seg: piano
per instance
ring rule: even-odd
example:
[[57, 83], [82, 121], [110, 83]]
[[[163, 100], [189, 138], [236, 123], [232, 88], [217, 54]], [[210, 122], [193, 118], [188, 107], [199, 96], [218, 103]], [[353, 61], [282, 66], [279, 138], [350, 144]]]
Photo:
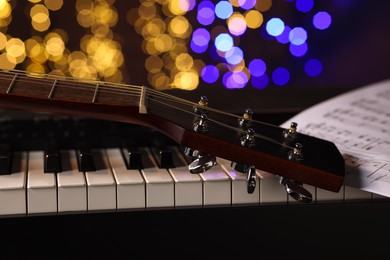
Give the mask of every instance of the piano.
[[[346, 250], [340, 255], [364, 255], [365, 250], [355, 248], [362, 243], [372, 247], [385, 243], [371, 238], [388, 220], [388, 199], [371, 193], [344, 187], [337, 193], [306, 186], [313, 193], [313, 201], [309, 203], [298, 202], [288, 196], [278, 177], [261, 171], [256, 172], [257, 184], [254, 193], [247, 193], [247, 178], [230, 168], [230, 162], [217, 157], [217, 164], [203, 174], [192, 174], [188, 172], [188, 160], [182, 147], [155, 130], [136, 125], [105, 121], [4, 111], [0, 128], [1, 147], [0, 204], [0, 228], [2, 232], [2, 255], [7, 259], [15, 257], [46, 258], [103, 257], [118, 258], [129, 257], [146, 258], [156, 255], [167, 257], [176, 255], [203, 258], [214, 256], [226, 256], [253, 257], [273, 254], [282, 248], [278, 256], [303, 257], [307, 248], [323, 249], [331, 244]], [[275, 120], [275, 114], [268, 117], [259, 116], [266, 120]], [[329, 257], [335, 253], [324, 252], [323, 256]], [[354, 232], [358, 232], [361, 236], [353, 236]]]
[[[0, 180], [0, 215], [4, 217], [17, 216], [71, 214], [83, 214], [92, 212], [149, 210], [191, 208], [230, 207], [280, 205], [296, 205], [301, 203], [288, 195], [278, 176], [257, 170], [256, 175], [256, 187], [252, 193], [247, 190], [247, 176], [231, 168], [231, 162], [217, 157], [217, 164], [205, 172], [198, 174], [190, 173], [188, 169], [189, 160], [186, 155], [184, 148], [160, 133], [145, 127], [108, 121], [39, 115], [32, 115], [30, 119], [11, 119], [3, 120], [0, 130], [1, 141]], [[362, 202], [375, 202], [389, 199], [379, 195], [346, 186], [342, 187], [339, 192], [333, 192], [306, 185], [305, 187], [314, 196], [310, 204]]]

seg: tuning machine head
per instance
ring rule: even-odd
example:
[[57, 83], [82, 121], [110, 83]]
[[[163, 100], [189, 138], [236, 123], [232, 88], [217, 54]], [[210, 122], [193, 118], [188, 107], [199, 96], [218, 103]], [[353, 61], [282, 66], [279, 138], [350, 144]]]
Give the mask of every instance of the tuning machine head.
[[291, 122], [290, 127], [284, 130], [283, 133], [284, 137], [287, 138], [295, 138], [295, 137], [297, 133], [297, 128], [298, 124], [295, 122]]
[[195, 174], [202, 173], [208, 170], [216, 164], [216, 157], [206, 153], [201, 153], [200, 151], [187, 147], [186, 147], [184, 151], [184, 154], [192, 161], [189, 165], [188, 167], [190, 172], [191, 173]]
[[243, 115], [243, 116], [238, 119], [238, 124], [239, 122], [240, 127], [244, 128], [248, 128], [252, 126], [252, 124], [253, 124], [251, 120], [252, 120], [253, 111], [249, 108], [247, 109], [246, 109], [244, 114]]
[[285, 187], [287, 194], [294, 199], [300, 202], [308, 203], [312, 202], [312, 194], [308, 191], [300, 184], [288, 178], [282, 177], [280, 177], [280, 184]]
[[209, 111], [205, 108], [208, 106], [208, 98], [205, 96], [201, 96], [201, 97], [198, 103], [194, 107], [193, 109], [196, 114], [201, 115], [205, 114], [205, 116], [208, 112]]

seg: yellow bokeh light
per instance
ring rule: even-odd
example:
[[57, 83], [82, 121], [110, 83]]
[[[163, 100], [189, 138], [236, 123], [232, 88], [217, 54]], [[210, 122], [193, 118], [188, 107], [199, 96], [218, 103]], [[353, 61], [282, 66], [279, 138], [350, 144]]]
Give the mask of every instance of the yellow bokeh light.
[[183, 15], [188, 11], [184, 8], [188, 8], [189, 5], [188, 4], [186, 5], [180, 2], [185, 2], [182, 0], [169, 0], [168, 3], [168, 8], [170, 13], [174, 15]]
[[170, 35], [166, 34], [162, 34], [157, 37], [154, 43], [156, 50], [158, 50], [160, 52], [166, 52], [170, 50], [174, 43], [174, 41], [172, 37]]
[[183, 53], [179, 55], [178, 55], [175, 61], [175, 64], [177, 68], [181, 71], [189, 71], [193, 66], [193, 58], [187, 53]]
[[115, 26], [116, 23], [118, 18], [116, 10], [114, 10], [112, 6], [111, 9], [109, 6], [105, 5], [98, 5], [93, 9], [93, 13], [96, 19], [96, 23], [97, 22], [101, 24], [105, 24], [109, 26], [110, 27]]
[[257, 1], [255, 5], [255, 8], [261, 12], [264, 12], [269, 10], [272, 6], [272, 0], [260, 0], [262, 1]]
[[50, 10], [52, 11], [56, 11], [60, 9], [61, 9], [61, 8], [63, 4], [63, 0], [45, 0], [44, 2], [46, 7]]
[[7, 1], [3, 0], [1, 1], [0, 2], [0, 19], [4, 19], [10, 16], [12, 9], [10, 5]]
[[63, 51], [64, 51], [65, 47], [64, 43], [60, 37], [51, 37], [50, 39], [46, 41], [46, 43], [45, 47], [48, 54], [53, 56], [57, 56], [62, 55]]
[[0, 54], [0, 67], [4, 69], [14, 69], [16, 65], [15, 59], [9, 58], [9, 55], [7, 53], [4, 53]]
[[174, 36], [176, 37], [183, 38], [188, 38], [190, 35], [191, 30], [190, 29], [190, 24], [187, 19], [183, 16], [175, 16], [170, 22], [168, 28], [169, 33]]
[[0, 33], [0, 50], [3, 50], [5, 48], [7, 41], [7, 36], [1, 32]]
[[150, 56], [146, 58], [145, 63], [145, 67], [148, 72], [152, 73], [156, 73], [160, 71], [161, 71], [162, 67], [163, 67], [163, 63], [162, 59], [158, 56]]
[[254, 29], [258, 28], [262, 25], [263, 21], [263, 15], [257, 10], [251, 10], [245, 13], [245, 20], [248, 27], [249, 28]]
[[148, 81], [155, 89], [160, 90], [170, 89], [171, 87], [171, 81], [169, 77], [162, 72], [158, 72], [160, 73], [153, 74], [149, 74], [148, 77]]
[[25, 55], [25, 45], [23, 41], [21, 39], [17, 38], [11, 38], [11, 39], [7, 41], [5, 48], [6, 52], [10, 55], [14, 57], [17, 57]]
[[192, 90], [196, 89], [199, 84], [199, 76], [196, 71], [192, 70], [190, 71], [180, 72], [177, 74], [176, 75], [174, 79], [174, 87], [179, 88], [185, 90]]

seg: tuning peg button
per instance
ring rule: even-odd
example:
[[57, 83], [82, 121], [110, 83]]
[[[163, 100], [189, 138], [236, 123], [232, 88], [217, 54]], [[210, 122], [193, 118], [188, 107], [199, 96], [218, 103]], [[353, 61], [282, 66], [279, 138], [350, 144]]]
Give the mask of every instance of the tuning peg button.
[[189, 169], [190, 173], [202, 173], [206, 171], [212, 167], [216, 164], [216, 157], [208, 154], [207, 155], [203, 155], [196, 159], [191, 163], [190, 162]]
[[290, 179], [284, 177], [280, 177], [280, 184], [285, 187], [287, 193], [294, 199], [301, 202], [308, 203], [312, 202], [312, 194], [296, 182]]

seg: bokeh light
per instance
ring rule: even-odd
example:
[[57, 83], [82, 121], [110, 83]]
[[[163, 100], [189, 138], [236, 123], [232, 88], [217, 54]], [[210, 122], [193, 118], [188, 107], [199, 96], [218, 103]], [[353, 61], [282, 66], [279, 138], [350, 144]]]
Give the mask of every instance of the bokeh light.
[[[127, 23], [142, 39], [141, 50], [146, 56], [143, 66], [147, 74], [147, 84], [159, 90], [174, 88], [192, 90], [202, 85], [217, 84], [229, 89], [241, 89], [249, 86], [259, 90], [270, 86], [286, 86], [299, 70], [307, 76], [312, 77], [319, 76], [324, 68], [320, 59], [311, 57], [313, 46], [310, 40], [311, 30], [321, 31], [330, 27], [332, 20], [331, 14], [319, 7], [315, 0], [301, 0], [276, 2], [272, 0], [167, 0], [138, 0], [136, 6], [125, 10], [125, 17], [120, 17], [115, 0], [76, 0], [72, 3], [76, 12], [71, 18], [83, 33], [78, 46], [72, 45], [72, 49], [68, 46], [71, 32], [54, 26], [54, 15], [60, 13], [66, 3], [62, 0], [29, 0], [25, 7], [25, 13], [30, 22], [28, 29], [32, 35], [24, 39], [13, 35], [7, 31], [13, 20], [12, 8], [16, 6], [13, 1], [0, 1], [0, 67], [9, 69], [20, 68], [27, 70], [84, 78], [123, 82], [126, 62], [121, 38], [129, 35], [119, 35], [114, 31], [120, 19], [125, 19]], [[290, 13], [298, 13], [301, 19], [289, 19], [283, 8]], [[284, 51], [271, 51], [277, 47]], [[297, 70], [302, 64], [305, 68]]]

